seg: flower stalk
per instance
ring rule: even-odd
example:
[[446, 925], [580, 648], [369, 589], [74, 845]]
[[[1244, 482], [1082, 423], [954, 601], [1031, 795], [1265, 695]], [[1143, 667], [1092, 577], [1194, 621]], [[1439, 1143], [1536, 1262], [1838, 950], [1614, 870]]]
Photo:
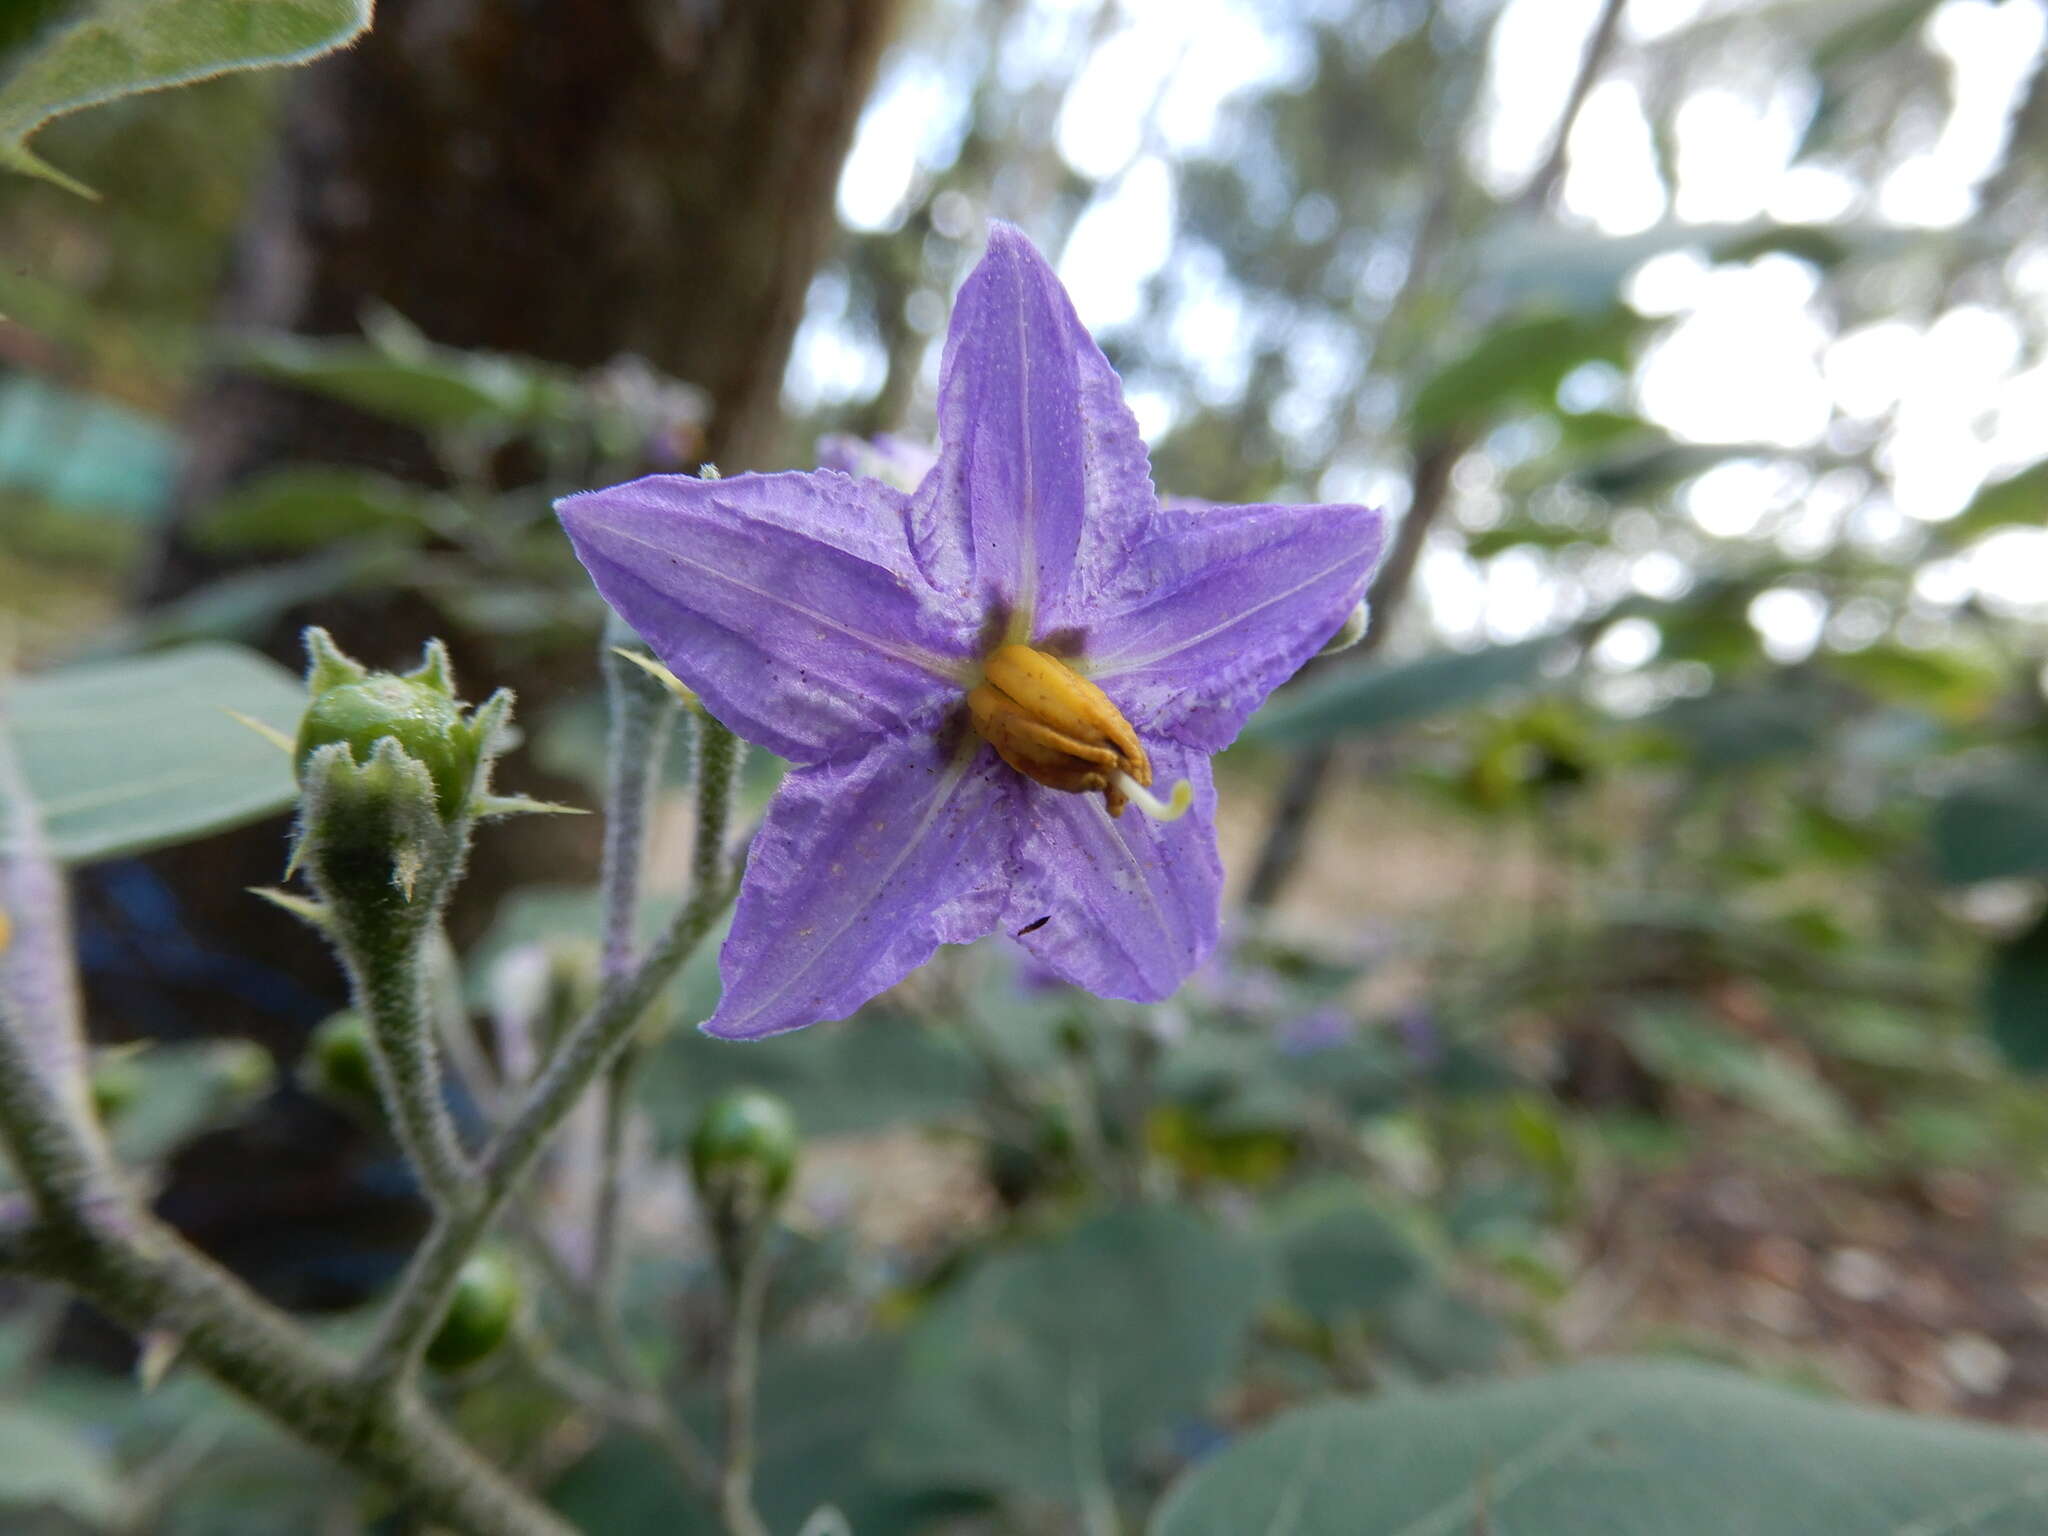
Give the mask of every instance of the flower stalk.
[[739, 1258], [731, 1289], [726, 1368], [723, 1389], [725, 1440], [719, 1487], [720, 1511], [728, 1536], [770, 1536], [754, 1500], [760, 1340], [769, 1270], [764, 1231], [753, 1234]]
[[662, 936], [620, 984], [605, 989], [594, 1008], [572, 1028], [478, 1160], [476, 1200], [464, 1208], [441, 1213], [414, 1254], [357, 1369], [358, 1379], [375, 1393], [389, 1394], [411, 1381], [426, 1343], [445, 1311], [465, 1259], [488, 1232], [557, 1129], [584, 1092], [626, 1046], [646, 1010], [712, 928], [737, 889], [732, 859], [724, 853], [731, 807], [731, 775], [738, 748], [725, 729], [707, 716], [699, 720], [698, 866], [712, 877], [697, 880]]
[[293, 857], [315, 892], [323, 931], [335, 947], [370, 1035], [372, 1066], [395, 1134], [436, 1210], [459, 1209], [473, 1200], [472, 1170], [446, 1107], [430, 984], [442, 910], [461, 875], [474, 822], [509, 713], [510, 697], [500, 692], [469, 718], [456, 700], [446, 650], [432, 642], [416, 672], [374, 675], [341, 652], [324, 630], [307, 631], [309, 704], [295, 745], [303, 799]]
[[[633, 971], [644, 880], [644, 864], [653, 804], [678, 707], [675, 695], [627, 651], [639, 649], [639, 639], [612, 613], [600, 641], [599, 665], [604, 681], [610, 717], [604, 839], [600, 878], [600, 983], [607, 990], [623, 984]], [[631, 1115], [632, 1090], [644, 1054], [639, 1044], [631, 1041], [604, 1074], [599, 1178], [591, 1237], [591, 1286], [600, 1308], [612, 1307], [623, 1262], [621, 1224], [626, 1137]]]

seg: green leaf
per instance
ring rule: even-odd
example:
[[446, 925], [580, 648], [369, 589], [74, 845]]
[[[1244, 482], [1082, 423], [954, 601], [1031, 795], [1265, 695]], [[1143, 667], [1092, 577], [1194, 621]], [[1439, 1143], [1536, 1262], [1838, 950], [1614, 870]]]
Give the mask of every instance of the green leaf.
[[275, 1067], [266, 1050], [244, 1039], [152, 1044], [129, 1058], [140, 1075], [140, 1093], [114, 1119], [113, 1140], [123, 1162], [133, 1165], [158, 1160], [202, 1132], [230, 1122], [251, 1108], [273, 1085]]
[[340, 540], [396, 530], [419, 530], [426, 519], [421, 493], [393, 479], [367, 470], [317, 465], [298, 465], [271, 471], [241, 485], [220, 500], [198, 520], [193, 530], [195, 542], [210, 550], [306, 551]]
[[[980, 1081], [978, 1068], [955, 1036], [879, 1005], [846, 1022], [812, 1027], [738, 1051], [691, 1028], [680, 1029], [662, 1043], [644, 1075], [642, 1098], [664, 1147], [680, 1147], [702, 1106], [727, 1089], [754, 1086], [788, 1100], [806, 1135], [829, 1136], [871, 1132], [900, 1125], [930, 1124], [970, 1106]], [[716, 991], [688, 1020], [691, 1024], [707, 1016]], [[716, 947], [707, 943], [704, 952], [708, 963]]]
[[1272, 1214], [1270, 1232], [1278, 1254], [1280, 1273], [1289, 1299], [1318, 1322], [1330, 1325], [1348, 1314], [1381, 1315], [1410, 1290], [1432, 1279], [1435, 1265], [1414, 1238], [1350, 1180], [1330, 1178], [1293, 1191]]
[[[814, 1511], [828, 1503], [839, 1509], [854, 1532], [917, 1531], [963, 1502], [947, 1495], [885, 1483], [870, 1468], [868, 1450], [877, 1428], [874, 1407], [896, 1375], [901, 1348], [895, 1339], [872, 1336], [848, 1343], [792, 1346], [769, 1352], [761, 1372], [756, 1498], [770, 1530], [795, 1534]], [[617, 1435], [601, 1443], [566, 1473], [549, 1492], [549, 1502], [579, 1529], [592, 1532], [659, 1532], [663, 1536], [716, 1536], [725, 1528], [707, 1506], [678, 1492], [674, 1466], [640, 1436]], [[721, 1414], [708, 1389], [685, 1404], [686, 1418], [710, 1441], [715, 1441]]]
[[[1670, 251], [1697, 250], [1718, 261], [1747, 261], [1765, 253], [1782, 252], [1829, 267], [1845, 260], [1877, 260], [1955, 238], [1951, 231], [1918, 231], [1874, 224], [1782, 224], [1765, 221], [1711, 224], [1664, 223], [1631, 235], [1615, 237], [1521, 217], [1501, 220], [1476, 246], [1484, 290], [1505, 306], [1562, 308], [1583, 316], [1597, 316], [1615, 307], [1625, 281], [1643, 262]], [[1823, 9], [1801, 2], [1794, 11]]]
[[1335, 1401], [1297, 1410], [1196, 1468], [1169, 1493], [1149, 1528], [1150, 1536], [1455, 1536], [1483, 1530], [1524, 1536], [1794, 1536], [1824, 1532], [1876, 1536], [2030, 1536], [2048, 1523], [2048, 1457], [2029, 1436], [1948, 1421], [1838, 1405], [1758, 1384], [1733, 1373], [1676, 1363], [1623, 1362], [1574, 1368], [1508, 1383], [1410, 1393], [1369, 1403]]
[[1846, 1107], [1823, 1081], [1786, 1056], [1730, 1032], [1683, 1008], [1671, 1006], [1642, 1007], [1627, 1021], [1626, 1034], [1629, 1045], [1652, 1071], [1673, 1081], [1702, 1088], [1753, 1109], [1789, 1127], [1822, 1137], [1846, 1135], [1851, 1122]]
[[370, 27], [372, 0], [97, 0], [81, 18], [51, 34], [33, 49], [0, 89], [0, 167], [43, 177], [88, 197], [91, 191], [39, 159], [27, 146], [27, 139], [53, 117], [139, 92], [194, 82], [233, 70], [304, 62], [346, 43]]
[[237, 361], [251, 370], [342, 401], [375, 415], [429, 430], [493, 424], [521, 424], [561, 407], [567, 385], [544, 365], [505, 355], [440, 347], [428, 342], [395, 318], [386, 315], [370, 341], [275, 335], [252, 340], [243, 347]]
[[68, 668], [20, 681], [11, 700], [12, 723], [25, 774], [57, 858], [76, 863], [138, 852], [196, 838], [276, 812], [291, 804], [296, 794], [289, 756], [229, 715], [233, 710], [289, 735], [295, 731], [305, 700], [298, 679], [258, 654], [233, 646], [202, 644], [156, 654]]
[[1287, 693], [1254, 716], [1245, 734], [1252, 739], [1306, 744], [1353, 732], [1382, 731], [1476, 703], [1497, 691], [1532, 683], [1561, 642], [1555, 637], [1543, 637], [1469, 652], [1434, 655], [1411, 662], [1379, 666], [1339, 666]]
[[1781, 457], [1783, 450], [1769, 445], [1738, 443], [1711, 445], [1673, 442], [1666, 439], [1637, 444], [1572, 469], [1569, 479], [1590, 492], [1611, 501], [1648, 499], [1730, 460]]
[[1929, 826], [1935, 874], [1947, 884], [1966, 884], [1988, 880], [2048, 875], [2048, 760], [2027, 757], [1952, 788], [1935, 805]]
[[1411, 427], [1420, 434], [1478, 430], [1502, 411], [1513, 406], [1555, 409], [1557, 385], [1574, 369], [1592, 360], [1624, 365], [1641, 322], [1632, 312], [1617, 307], [1592, 316], [1562, 313], [1517, 316], [1487, 331], [1463, 354], [1444, 365], [1419, 388], [1409, 410]]
[[1950, 719], [1965, 719], [1982, 711], [1992, 700], [2004, 681], [1996, 670], [1959, 649], [1919, 650], [1892, 643], [1878, 643], [1852, 652], [1823, 652], [1819, 660], [1827, 669], [1880, 699], [1921, 706]]
[[0, 1510], [57, 1508], [93, 1525], [110, 1525], [121, 1511], [121, 1483], [112, 1458], [86, 1437], [83, 1427], [21, 1404], [0, 1402]]
[[2044, 914], [2032, 927], [1994, 950], [1986, 981], [1984, 1007], [1991, 1036], [2009, 1063], [2019, 1070], [2032, 1073], [2048, 1072], [2048, 914]]
[[1746, 768], [1813, 750], [1831, 718], [1826, 699], [1814, 688], [1783, 683], [1766, 686], [1727, 686], [1699, 698], [1681, 699], [1648, 717], [1650, 723], [1667, 729], [1682, 738], [1701, 767], [1716, 769]]
[[902, 1380], [876, 1456], [889, 1475], [960, 1488], [1072, 1498], [1116, 1475], [1153, 1436], [1201, 1409], [1234, 1360], [1262, 1290], [1257, 1255], [1181, 1208], [1147, 1207], [1108, 1213], [1060, 1239], [1037, 1242], [990, 1256], [918, 1321], [908, 1341]]
[[1936, 526], [1936, 535], [1948, 546], [1962, 545], [1986, 533], [2008, 526], [2039, 527], [2048, 519], [2048, 461], [2040, 462], [1981, 488], [1969, 504], [1956, 517]]

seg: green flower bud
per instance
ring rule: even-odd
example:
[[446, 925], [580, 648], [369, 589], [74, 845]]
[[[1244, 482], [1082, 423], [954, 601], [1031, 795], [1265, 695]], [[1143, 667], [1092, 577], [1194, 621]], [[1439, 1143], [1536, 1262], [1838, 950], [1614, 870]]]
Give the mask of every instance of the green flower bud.
[[1337, 631], [1317, 652], [1317, 656], [1326, 656], [1338, 653], [1357, 645], [1366, 633], [1369, 621], [1369, 603], [1361, 601], [1351, 612]]
[[276, 1061], [268, 1050], [252, 1040], [227, 1039], [214, 1042], [212, 1058], [220, 1083], [229, 1094], [240, 1100], [254, 1100], [271, 1092], [276, 1083]]
[[524, 1299], [517, 1271], [504, 1255], [488, 1249], [471, 1257], [462, 1267], [447, 1315], [426, 1348], [425, 1359], [437, 1370], [450, 1374], [471, 1368], [497, 1351], [511, 1333]]
[[96, 1114], [103, 1123], [112, 1124], [135, 1103], [145, 1090], [147, 1074], [129, 1049], [101, 1055], [93, 1064], [90, 1073], [90, 1092]]
[[295, 762], [302, 785], [315, 752], [328, 745], [343, 744], [357, 767], [368, 765], [379, 743], [389, 740], [425, 768], [433, 784], [439, 814], [451, 821], [466, 809], [477, 786], [486, 742], [482, 719], [472, 720], [454, 693], [445, 650], [436, 642], [430, 643], [420, 668], [408, 674], [369, 673], [337, 651], [323, 630], [309, 630], [307, 642], [314, 658], [308, 681], [311, 696], [295, 742]]
[[706, 1107], [689, 1145], [690, 1166], [728, 1277], [737, 1273], [743, 1255], [757, 1242], [788, 1191], [794, 1172], [800, 1140], [794, 1117], [784, 1100], [759, 1090], [745, 1089], [726, 1092]]
[[725, 1093], [708, 1105], [690, 1142], [690, 1162], [699, 1189], [708, 1195], [714, 1187], [740, 1177], [751, 1181], [772, 1207], [784, 1196], [793, 1177], [800, 1137], [789, 1106], [778, 1097], [758, 1090], [742, 1089]]
[[367, 1022], [353, 1010], [334, 1013], [313, 1031], [301, 1062], [300, 1081], [307, 1091], [338, 1107], [354, 1111], [380, 1112], [380, 1097], [371, 1054], [372, 1048]]

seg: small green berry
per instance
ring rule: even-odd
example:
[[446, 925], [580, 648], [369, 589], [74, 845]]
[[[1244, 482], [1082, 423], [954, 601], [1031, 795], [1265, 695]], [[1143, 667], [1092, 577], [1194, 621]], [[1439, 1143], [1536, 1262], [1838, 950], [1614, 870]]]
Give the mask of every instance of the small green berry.
[[372, 1049], [367, 1022], [355, 1011], [342, 1011], [331, 1016], [316, 1028], [308, 1043], [302, 1066], [302, 1080], [309, 1091], [342, 1107], [354, 1109], [377, 1109], [380, 1099], [371, 1053]]
[[782, 1099], [759, 1090], [743, 1089], [724, 1093], [707, 1106], [690, 1142], [690, 1162], [698, 1188], [705, 1198], [719, 1204], [744, 1191], [763, 1209], [772, 1209], [785, 1194], [793, 1176], [800, 1138], [792, 1112]]
[[112, 1124], [122, 1116], [142, 1094], [146, 1085], [146, 1074], [129, 1051], [101, 1056], [93, 1065], [90, 1074], [90, 1090], [95, 1112], [103, 1123]]
[[425, 1359], [437, 1370], [450, 1373], [465, 1370], [492, 1355], [508, 1338], [523, 1301], [522, 1290], [516, 1270], [504, 1255], [488, 1249], [471, 1257], [462, 1267], [448, 1313], [426, 1348]]

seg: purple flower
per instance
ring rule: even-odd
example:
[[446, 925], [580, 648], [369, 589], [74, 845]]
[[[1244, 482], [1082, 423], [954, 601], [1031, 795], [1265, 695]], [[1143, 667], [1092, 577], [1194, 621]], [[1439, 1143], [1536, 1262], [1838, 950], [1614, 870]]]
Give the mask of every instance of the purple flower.
[[1355, 1020], [1348, 1010], [1336, 1005], [1326, 1005], [1281, 1022], [1274, 1031], [1275, 1044], [1282, 1055], [1299, 1056], [1318, 1054], [1346, 1043], [1355, 1033]]
[[1018, 231], [998, 224], [952, 315], [938, 392], [939, 458], [912, 494], [827, 470], [702, 480], [659, 475], [560, 502], [560, 517], [598, 589], [723, 723], [793, 763], [755, 839], [721, 967], [725, 991], [708, 1032], [751, 1039], [846, 1015], [950, 944], [1005, 929], [1061, 978], [1102, 995], [1148, 1002], [1166, 998], [1215, 946], [1220, 882], [1208, 757], [1230, 743], [1253, 708], [1319, 648], [1356, 606], [1383, 544], [1382, 518], [1353, 506], [1161, 508], [1119, 382], [1041, 257]]

